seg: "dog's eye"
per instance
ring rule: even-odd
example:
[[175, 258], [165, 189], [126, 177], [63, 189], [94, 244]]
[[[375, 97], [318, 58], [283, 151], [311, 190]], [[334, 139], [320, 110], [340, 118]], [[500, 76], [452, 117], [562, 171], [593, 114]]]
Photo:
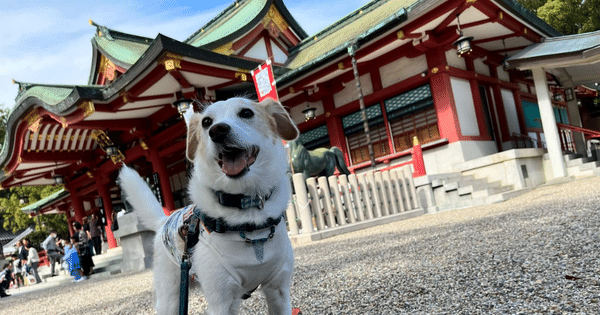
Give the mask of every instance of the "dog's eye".
[[241, 110], [238, 115], [241, 119], [242, 118], [248, 119], [254, 116], [254, 112], [251, 109], [245, 108]]
[[213, 122], [212, 118], [208, 117], [204, 117], [206, 118], [203, 118], [202, 123], [203, 128], [205, 128], [205, 129], [211, 126]]

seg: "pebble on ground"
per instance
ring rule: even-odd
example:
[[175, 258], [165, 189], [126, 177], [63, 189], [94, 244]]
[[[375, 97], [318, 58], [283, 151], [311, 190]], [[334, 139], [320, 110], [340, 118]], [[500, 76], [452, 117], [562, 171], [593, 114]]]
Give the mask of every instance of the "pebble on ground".
[[[342, 235], [295, 248], [295, 271], [291, 291], [293, 307], [299, 307], [305, 315], [328, 314], [596, 314], [600, 311], [600, 176], [559, 185], [543, 187], [503, 203], [427, 215]], [[1, 314], [154, 314], [153, 272], [148, 270], [143, 272], [116, 275], [111, 278], [74, 283], [0, 299]], [[243, 303], [241, 314], [267, 314], [264, 296], [259, 291]], [[199, 289], [195, 287], [190, 294], [190, 314], [204, 314], [206, 304]]]

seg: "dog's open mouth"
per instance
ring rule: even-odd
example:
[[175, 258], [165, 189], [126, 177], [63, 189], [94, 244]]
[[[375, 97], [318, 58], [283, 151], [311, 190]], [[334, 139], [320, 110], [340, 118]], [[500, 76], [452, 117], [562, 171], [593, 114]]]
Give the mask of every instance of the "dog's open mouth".
[[253, 146], [248, 148], [230, 147], [222, 146], [218, 151], [218, 157], [217, 161], [222, 170], [223, 173], [230, 177], [239, 177], [245, 175], [249, 168], [256, 160], [259, 150], [258, 146]]

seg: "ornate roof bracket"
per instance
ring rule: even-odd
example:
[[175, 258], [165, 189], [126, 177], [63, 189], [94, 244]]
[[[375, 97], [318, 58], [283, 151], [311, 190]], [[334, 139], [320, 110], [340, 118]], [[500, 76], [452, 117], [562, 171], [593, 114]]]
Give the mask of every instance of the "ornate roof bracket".
[[[92, 137], [100, 146], [105, 152], [106, 152], [108, 146], [114, 146], [114, 144], [110, 138], [101, 130], [94, 130], [91, 135]], [[110, 157], [114, 164], [117, 164], [124, 161], [125, 157], [123, 153], [118, 149], [117, 150], [117, 155], [114, 155], [110, 156]]]
[[39, 129], [42, 118], [39, 113], [39, 112], [38, 108], [34, 108], [25, 118], [26, 124], [27, 124], [27, 128], [33, 133], [37, 132]]

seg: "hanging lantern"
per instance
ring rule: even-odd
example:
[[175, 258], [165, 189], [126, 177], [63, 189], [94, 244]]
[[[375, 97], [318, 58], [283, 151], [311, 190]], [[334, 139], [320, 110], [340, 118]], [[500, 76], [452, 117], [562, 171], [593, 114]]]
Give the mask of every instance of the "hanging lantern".
[[111, 157], [116, 156], [118, 156], [118, 149], [116, 145], [112, 144], [109, 145], [105, 147], [105, 151], [107, 155], [107, 156]]
[[19, 196], [19, 201], [20, 205], [28, 204], [29, 203], [29, 199], [27, 195], [22, 194], [20, 195]]
[[[471, 46], [470, 41], [474, 39], [475, 38], [470, 36], [468, 37], [463, 35], [453, 43], [454, 46], [456, 47], [458, 56], [460, 57], [464, 54], [468, 54], [472, 51], [472, 47]], [[462, 35], [462, 31], [461, 34]]]
[[315, 119], [316, 117], [316, 108], [312, 107], [307, 103], [307, 108], [302, 111], [303, 114], [304, 112], [305, 117], [305, 121], [309, 121], [311, 119]]
[[53, 178], [56, 185], [63, 185], [65, 183], [65, 179], [63, 175], [57, 175], [59, 174], [55, 175], [54, 174]]
[[468, 36], [464, 36], [460, 26], [459, 14], [457, 14], [457, 25], [460, 35], [460, 36], [453, 44], [457, 50], [457, 54], [460, 58], [464, 54], [469, 54], [472, 50], [471, 43], [470, 43], [474, 38], [475, 37]]
[[185, 98], [183, 98], [174, 102], [175, 107], [176, 106], [179, 113], [181, 115], [187, 111], [188, 109], [192, 107], [193, 101], [193, 100]]

